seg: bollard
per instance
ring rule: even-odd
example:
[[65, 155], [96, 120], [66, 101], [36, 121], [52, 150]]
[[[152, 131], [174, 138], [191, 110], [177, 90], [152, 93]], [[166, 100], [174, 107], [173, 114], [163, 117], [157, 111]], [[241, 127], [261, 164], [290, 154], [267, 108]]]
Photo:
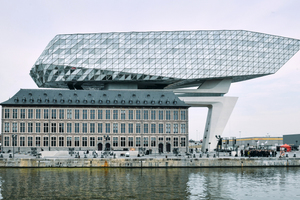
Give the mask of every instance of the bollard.
[[209, 158], [209, 154], [207, 154], [207, 158]]
[[202, 158], [202, 154], [201, 155], [200, 153], [199, 158]]

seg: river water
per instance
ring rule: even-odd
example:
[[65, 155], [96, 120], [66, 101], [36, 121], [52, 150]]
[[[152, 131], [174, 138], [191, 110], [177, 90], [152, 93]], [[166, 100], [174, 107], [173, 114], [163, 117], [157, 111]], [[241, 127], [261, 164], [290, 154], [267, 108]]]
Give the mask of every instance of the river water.
[[300, 168], [203, 168], [145, 169], [99, 168], [31, 168], [24, 169], [17, 168], [0, 168], [0, 199], [227, 199], [300, 199]]

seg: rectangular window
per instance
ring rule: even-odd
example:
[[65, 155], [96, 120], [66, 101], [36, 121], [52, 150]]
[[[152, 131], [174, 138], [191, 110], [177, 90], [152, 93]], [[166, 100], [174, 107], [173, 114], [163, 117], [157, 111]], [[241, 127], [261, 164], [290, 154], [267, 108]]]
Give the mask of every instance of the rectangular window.
[[48, 137], [43, 137], [43, 146], [48, 146]]
[[[54, 109], [50, 112], [52, 112], [52, 119], [56, 119], [56, 110]], [[56, 143], [56, 142], [55, 141], [55, 143]]]
[[17, 110], [18, 111], [17, 109], [13, 109], [13, 118], [16, 119], [17, 119], [18, 114]]
[[148, 120], [148, 110], [144, 110], [144, 120]]
[[51, 123], [51, 131], [52, 133], [56, 133], [56, 123]]
[[186, 111], [181, 111], [181, 120], [186, 120]]
[[141, 133], [141, 125], [142, 124], [138, 123], [136, 125], [136, 133]]
[[121, 137], [121, 147], [125, 147], [126, 145], [126, 138], [125, 137]]
[[144, 133], [148, 133], [148, 124], [144, 124]]
[[151, 133], [156, 133], [156, 124], [151, 124]]
[[174, 147], [178, 147], [178, 138], [176, 137], [172, 139], [174, 139]]
[[95, 137], [90, 137], [90, 145], [91, 147], [95, 146]]
[[140, 137], [136, 137], [136, 147], [140, 147], [141, 145], [141, 138]]
[[173, 127], [173, 131], [174, 133], [178, 133], [178, 124], [174, 124]]
[[159, 141], [163, 141], [163, 137], [159, 137]]
[[185, 139], [187, 138], [181, 138], [181, 144], [180, 142], [181, 146], [181, 147], [185, 147], [186, 140], [185, 142]]
[[159, 133], [163, 133], [163, 124], [159, 124]]
[[113, 137], [113, 146], [116, 147], [118, 146], [118, 137]]
[[40, 119], [41, 117], [41, 109], [36, 109], [36, 119]]
[[5, 136], [7, 137], [4, 137], [4, 146], [9, 146], [9, 137]]
[[41, 123], [36, 123], [36, 133], [40, 133], [41, 129]]
[[87, 123], [82, 123], [82, 133], [87, 133]]
[[82, 113], [82, 119], [87, 119], [87, 110], [83, 110]]
[[98, 133], [102, 133], [103, 131], [102, 123], [98, 123]]
[[151, 147], [155, 147], [156, 145], [156, 138], [155, 137], [151, 137]]
[[125, 123], [121, 123], [121, 133], [125, 133], [125, 130], [126, 126], [125, 128]]
[[102, 110], [98, 110], [98, 119], [102, 119], [103, 118], [103, 114]]
[[7, 122], [5, 122], [5, 132], [10, 132], [10, 128], [9, 125], [11, 125]]
[[159, 120], [163, 120], [163, 110], [160, 110], [159, 113]]
[[41, 145], [41, 137], [37, 136], [36, 138], [35, 136], [36, 145], [37, 147]]
[[80, 130], [79, 124], [80, 123], [75, 123], [75, 133], [79, 133], [79, 128]]
[[178, 111], [174, 111], [173, 114], [173, 118], [174, 120], [178, 120]]
[[128, 137], [128, 145], [129, 147], [133, 147], [133, 137]]
[[117, 123], [113, 123], [113, 133], [118, 133], [118, 124]]
[[98, 140], [101, 141], [102, 141], [102, 137], [98, 137]]
[[170, 141], [171, 140], [170, 137], [166, 137], [166, 141]]
[[125, 120], [125, 110], [121, 110], [121, 119], [124, 120]]
[[72, 124], [71, 123], [67, 123], [67, 133], [71, 133], [72, 131]]
[[67, 137], [67, 145], [68, 147], [72, 146], [72, 137]]
[[90, 110], [90, 118], [91, 120], [95, 119], [95, 110]]
[[83, 147], [87, 146], [87, 137], [82, 137], [82, 145]]
[[56, 137], [51, 137], [51, 146], [56, 146]]
[[59, 133], [64, 133], [64, 123], [59, 123]]
[[48, 133], [49, 131], [49, 127], [48, 123], [44, 123], [44, 133]]
[[59, 146], [62, 147], [64, 146], [64, 137], [59, 137]]
[[49, 117], [49, 113], [48, 109], [44, 109], [44, 119], [48, 119]]
[[75, 119], [79, 119], [80, 113], [78, 112], [80, 111], [76, 109], [75, 112]]
[[25, 146], [25, 137], [24, 136], [20, 136], [20, 146]]
[[79, 139], [79, 137], [75, 137], [75, 146], [79, 146], [80, 137]]
[[10, 114], [9, 109], [5, 109], [5, 114], [4, 118], [8, 119], [10, 117], [9, 114]]
[[133, 133], [133, 123], [129, 123], [128, 126], [128, 133]]
[[21, 109], [20, 112], [20, 117], [21, 119], [25, 119], [25, 109]]
[[106, 133], [110, 133], [110, 123], [106, 123]]
[[34, 137], [30, 136], [28, 138], [28, 146], [33, 146], [33, 138]]
[[72, 110], [71, 109], [67, 109], [67, 119], [72, 119]]
[[181, 124], [181, 133], [186, 133], [185, 128], [185, 124]]
[[12, 132], [17, 132], [18, 128], [17, 123], [13, 122], [15, 123], [12, 123]]
[[90, 123], [90, 133], [95, 133], [95, 123]]
[[156, 111], [155, 110], [151, 110], [151, 120], [156, 120]]
[[23, 133], [25, 132], [25, 123], [21, 122], [23, 123], [20, 123], [20, 132]]
[[28, 133], [32, 133], [33, 131], [33, 123], [28, 123]]
[[141, 114], [140, 110], [136, 110], [136, 119], [139, 120], [141, 119]]
[[110, 118], [110, 110], [106, 110], [106, 119], [109, 120]]
[[32, 119], [33, 117], [33, 109], [28, 109], [28, 119]]
[[59, 119], [64, 119], [64, 109], [59, 109]]
[[133, 120], [133, 110], [129, 110], [128, 113], [128, 118], [129, 120]]
[[166, 111], [166, 120], [170, 120], [170, 111]]
[[171, 133], [171, 124], [166, 124], [166, 133]]
[[113, 110], [113, 119], [117, 120], [118, 118], [118, 110]]
[[150, 139], [148, 137], [144, 137], [144, 147], [148, 147], [149, 143], [148, 139]]

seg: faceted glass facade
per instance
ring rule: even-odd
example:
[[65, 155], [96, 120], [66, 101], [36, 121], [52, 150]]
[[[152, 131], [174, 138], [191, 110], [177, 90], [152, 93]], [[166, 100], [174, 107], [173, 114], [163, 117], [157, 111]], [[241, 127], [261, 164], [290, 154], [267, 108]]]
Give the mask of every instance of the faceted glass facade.
[[48, 45], [36, 62], [31, 70], [30, 74], [39, 87], [67, 87], [68, 83], [75, 82], [80, 85], [93, 86], [99, 85], [109, 82], [142, 82], [151, 84], [156, 83], [168, 88], [181, 87], [193, 84], [197, 85], [206, 79], [225, 78], [232, 78], [233, 82], [241, 81], [274, 73], [288, 61], [300, 48], [300, 40], [242, 30], [221, 30], [219, 31], [186, 31], [152, 32], [101, 33], [89, 34], [67, 34], [57, 35]]

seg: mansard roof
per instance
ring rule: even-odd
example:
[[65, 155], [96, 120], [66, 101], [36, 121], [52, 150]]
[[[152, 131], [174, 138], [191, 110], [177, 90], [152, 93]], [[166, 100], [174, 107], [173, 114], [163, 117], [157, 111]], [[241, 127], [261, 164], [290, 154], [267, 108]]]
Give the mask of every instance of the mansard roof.
[[123, 90], [68, 90], [42, 89], [20, 89], [13, 97], [6, 101], [1, 103], [0, 105], [23, 106], [88, 106], [86, 107], [95, 106], [100, 107], [102, 106], [109, 107], [113, 106], [118, 107], [190, 107], [179, 99], [174, 93], [169, 91], [131, 90], [127, 91]]

